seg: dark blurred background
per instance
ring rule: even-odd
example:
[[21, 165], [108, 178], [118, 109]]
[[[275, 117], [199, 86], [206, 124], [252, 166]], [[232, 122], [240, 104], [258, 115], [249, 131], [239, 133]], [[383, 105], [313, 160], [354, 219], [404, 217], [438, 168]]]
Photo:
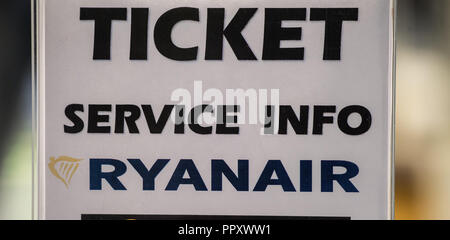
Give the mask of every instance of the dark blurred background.
[[[450, 219], [450, 43], [450, 0], [398, 0], [397, 42], [396, 165], [396, 219]], [[0, 219], [31, 219], [32, 148], [31, 129], [32, 116], [31, 62], [31, 19], [30, 0], [0, 0]]]
[[0, 7], [0, 219], [31, 219], [31, 188], [32, 160], [31, 124], [32, 120], [31, 107], [31, 22], [30, 0], [0, 0]]

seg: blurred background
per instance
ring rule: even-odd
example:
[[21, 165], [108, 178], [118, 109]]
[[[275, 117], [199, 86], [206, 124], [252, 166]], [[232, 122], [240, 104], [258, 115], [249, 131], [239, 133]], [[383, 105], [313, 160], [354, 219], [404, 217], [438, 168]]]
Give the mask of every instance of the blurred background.
[[[396, 219], [450, 219], [450, 4], [449, 0], [398, 0], [397, 42], [396, 157], [396, 198], [395, 207]], [[0, 0], [0, 166], [0, 219], [31, 219], [32, 185], [32, 172], [31, 161], [32, 157], [31, 120], [32, 101], [31, 74], [31, 34], [30, 0]]]
[[450, 54], [450, 0], [398, 0], [397, 40], [397, 56], [396, 157], [396, 219], [450, 219]]

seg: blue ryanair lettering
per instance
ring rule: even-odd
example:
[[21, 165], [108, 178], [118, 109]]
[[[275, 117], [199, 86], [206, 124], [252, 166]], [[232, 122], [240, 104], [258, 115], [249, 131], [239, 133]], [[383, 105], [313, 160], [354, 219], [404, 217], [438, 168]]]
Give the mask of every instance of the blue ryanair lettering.
[[[90, 159], [90, 190], [102, 190], [102, 179], [105, 179], [111, 186], [115, 190], [126, 190], [125, 186], [121, 182], [118, 177], [122, 175], [127, 171], [127, 167], [122, 161], [113, 159]], [[102, 172], [102, 166], [107, 165], [114, 167], [114, 170], [111, 172]]]
[[[359, 167], [354, 163], [349, 161], [337, 160], [322, 160], [320, 165], [321, 183], [321, 192], [334, 192], [336, 188], [332, 187], [335, 182], [346, 192], [351, 193], [358, 193], [359, 191], [351, 180], [359, 175]], [[103, 190], [103, 183], [105, 182], [109, 184], [113, 190], [128, 190], [119, 178], [127, 172], [127, 164], [121, 160], [106, 158], [91, 158], [89, 166], [90, 180], [90, 190]], [[223, 179], [226, 178], [236, 191], [249, 191], [249, 160], [238, 160], [236, 172], [231, 169], [223, 159], [211, 159], [211, 191], [223, 191]], [[253, 189], [254, 192], [265, 192], [269, 186], [275, 187], [278, 186], [285, 192], [295, 192], [297, 191], [288, 173], [281, 160], [268, 160], [257, 181]], [[177, 164], [166, 186], [165, 191], [178, 191], [181, 185], [192, 185], [196, 191], [209, 191], [197, 167], [192, 159], [181, 159]], [[126, 159], [142, 179], [142, 191], [156, 191], [155, 182], [157, 177], [165, 168], [171, 159], [157, 159], [150, 168], [147, 168], [141, 159]], [[313, 169], [312, 160], [299, 160], [299, 192], [313, 192]], [[343, 168], [346, 172], [338, 174], [334, 172], [335, 168]], [[113, 167], [112, 171], [105, 172], [103, 168], [108, 166]]]
[[[199, 172], [194, 163], [191, 159], [183, 159], [179, 161], [179, 162], [166, 188], [166, 191], [174, 191], [178, 190], [179, 185], [184, 184], [192, 184], [197, 191], [207, 191], [206, 185], [203, 181]], [[189, 174], [189, 178], [183, 178], [183, 176], [186, 172]]]
[[[295, 192], [295, 188], [292, 183], [283, 165], [280, 160], [269, 160], [260, 176], [258, 181], [253, 191], [265, 191], [268, 185], [280, 185], [284, 191], [289, 192]], [[277, 174], [278, 179], [272, 179], [273, 172]]]

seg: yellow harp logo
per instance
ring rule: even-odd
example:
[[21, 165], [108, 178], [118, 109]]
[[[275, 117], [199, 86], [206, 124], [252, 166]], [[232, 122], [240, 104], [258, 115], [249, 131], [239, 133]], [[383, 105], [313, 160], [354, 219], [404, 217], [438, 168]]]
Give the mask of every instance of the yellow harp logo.
[[55, 159], [55, 157], [50, 157], [50, 161], [48, 165], [49, 169], [51, 173], [65, 184], [66, 188], [68, 188], [72, 177], [78, 168], [79, 166], [79, 162], [83, 159], [70, 158], [72, 157], [64, 156], [60, 156], [59, 158]]

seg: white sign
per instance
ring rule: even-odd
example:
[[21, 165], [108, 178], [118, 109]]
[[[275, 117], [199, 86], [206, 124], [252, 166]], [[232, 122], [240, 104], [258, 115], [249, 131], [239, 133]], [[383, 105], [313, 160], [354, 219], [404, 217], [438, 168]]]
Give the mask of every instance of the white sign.
[[212, 1], [160, 0], [40, 0], [36, 4], [38, 163], [38, 218], [43, 219], [86, 219], [115, 217], [170, 218], [197, 216], [290, 217], [311, 218], [390, 219], [392, 215], [392, 164], [394, 3], [388, 0], [281, 0]]

